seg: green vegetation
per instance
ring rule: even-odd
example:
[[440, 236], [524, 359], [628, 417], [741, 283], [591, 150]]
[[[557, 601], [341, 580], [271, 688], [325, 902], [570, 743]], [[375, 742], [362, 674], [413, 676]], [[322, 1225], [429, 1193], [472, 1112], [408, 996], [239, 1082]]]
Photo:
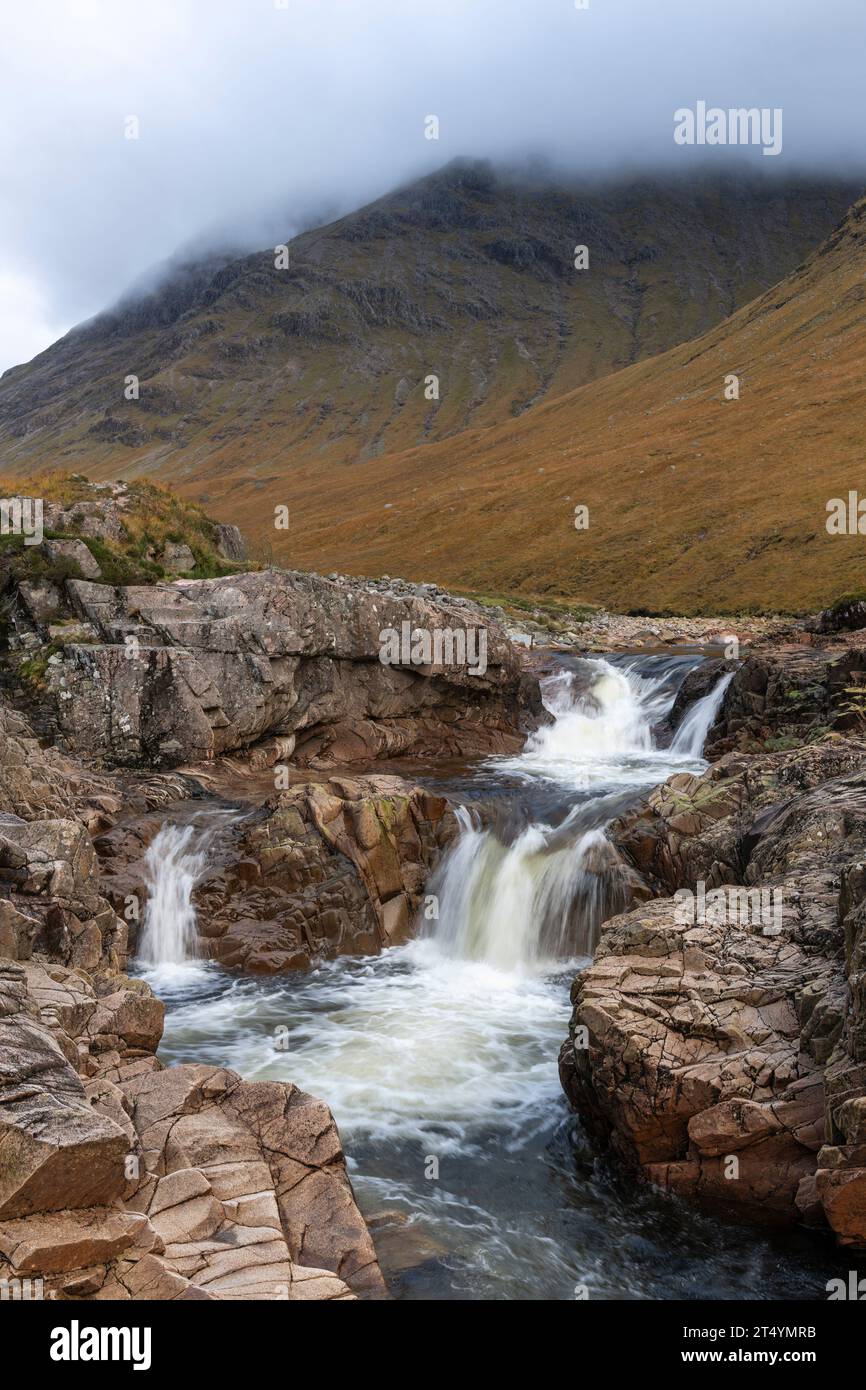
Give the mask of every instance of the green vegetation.
[[[124, 483], [121, 536], [117, 539], [85, 535], [83, 518], [74, 518], [61, 530], [46, 529], [46, 539], [75, 539], [84, 542], [101, 569], [101, 582], [111, 585], [149, 585], [170, 577], [160, 560], [166, 544], [188, 545], [195, 563], [184, 575], [193, 578], [214, 578], [255, 566], [231, 564], [218, 553], [219, 527], [197, 506], [183, 501], [163, 488], [147, 482]], [[83, 578], [79, 566], [67, 558], [49, 562], [39, 546], [25, 545], [22, 536], [0, 537], [0, 595], [21, 581], [61, 585], [69, 578]], [[26, 490], [27, 495], [41, 497], [46, 504], [56, 504], [66, 509], [83, 502], [111, 501], [111, 492], [99, 490], [81, 474], [49, 473], [25, 480], [0, 479], [0, 495], [10, 496]]]
[[515, 621], [528, 618], [556, 633], [567, 631], [582, 623], [589, 621], [597, 609], [589, 605], [577, 603], [564, 598], [513, 593], [475, 592], [455, 588], [455, 592], [487, 607], [500, 608]]

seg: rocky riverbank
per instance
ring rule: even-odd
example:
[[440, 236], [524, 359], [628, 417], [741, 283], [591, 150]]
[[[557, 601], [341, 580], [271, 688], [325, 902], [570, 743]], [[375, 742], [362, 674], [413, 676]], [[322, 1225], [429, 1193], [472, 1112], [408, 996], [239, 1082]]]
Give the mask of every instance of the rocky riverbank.
[[355, 1203], [336, 1128], [327, 1106], [286, 1083], [249, 1083], [228, 1069], [194, 1065], [164, 1068], [155, 1055], [162, 1034], [164, 1007], [144, 982], [125, 975], [129, 926], [105, 898], [87, 822], [122, 809], [121, 791], [105, 777], [94, 777], [32, 739], [22, 718], [0, 707], [0, 1147], [0, 1278], [9, 1289], [39, 1278], [45, 1296], [60, 1298], [221, 1298], [336, 1299], [380, 1295], [385, 1291], [371, 1239]]
[[[135, 499], [124, 486], [87, 489], [78, 480], [74, 505], [53, 508], [41, 559], [20, 549], [5, 554], [5, 685], [15, 707], [0, 699], [0, 1214], [0, 1279], [11, 1290], [34, 1278], [49, 1297], [344, 1299], [385, 1293], [372, 1240], [355, 1203], [336, 1127], [326, 1105], [284, 1082], [250, 1083], [226, 1068], [193, 1064], [164, 1068], [157, 1058], [165, 1008], [146, 983], [125, 974], [146, 897], [141, 858], [170, 808], [195, 804], [204, 791], [194, 775], [164, 770], [255, 745], [247, 763], [284, 788], [233, 822], [226, 853], [202, 886], [200, 954], [252, 972], [297, 969], [338, 954], [371, 954], [407, 938], [426, 879], [456, 829], [445, 801], [390, 775], [304, 780], [299, 765], [345, 763], [409, 749], [416, 755], [515, 748], [540, 710], [538, 688], [498, 629], [486, 625], [483, 663], [386, 665], [379, 660], [381, 630], [408, 626], [434, 634], [479, 622], [480, 613], [420, 595], [392, 594], [372, 585], [264, 570], [165, 583], [165, 565], [209, 564], [218, 547], [236, 571], [243, 552], [239, 537], [194, 515], [189, 545], [169, 540], [147, 551], [134, 539]], [[145, 583], [111, 583], [135, 562]]]
[[731, 680], [707, 746], [724, 754], [701, 776], [675, 775], [608, 831], [623, 856], [655, 898], [605, 923], [592, 965], [574, 981], [572, 1026], [560, 1062], [563, 1087], [597, 1141], [633, 1172], [668, 1190], [757, 1219], [829, 1227], [841, 1244], [866, 1249], [866, 1049], [864, 901], [866, 897], [866, 746], [858, 686], [863, 668], [863, 633], [857, 632], [769, 650], [746, 660]]
[[[410, 937], [432, 875], [458, 831], [452, 806], [414, 781], [370, 770], [377, 758], [445, 759], [516, 750], [545, 719], [536, 678], [551, 650], [531, 651], [540, 634], [481, 604], [426, 586], [258, 570], [241, 572], [242, 543], [197, 515], [186, 543], [169, 503], [158, 543], [132, 539], [134, 501], [122, 485], [56, 512], [42, 561], [6, 571], [4, 690], [0, 705], [0, 1121], [0, 1280], [40, 1279], [54, 1298], [354, 1298], [385, 1294], [372, 1239], [356, 1205], [331, 1111], [287, 1081], [249, 1082], [224, 1066], [159, 1062], [164, 1008], [146, 984], [127, 975], [148, 891], [144, 860], [163, 824], [216, 799], [229, 814], [196, 890], [198, 953], [228, 969], [276, 976], [346, 955], [374, 955]], [[594, 961], [574, 982], [572, 1029], [561, 1058], [562, 1083], [596, 1144], [629, 1171], [660, 1187], [750, 1218], [825, 1228], [847, 1247], [866, 1248], [866, 696], [866, 617], [853, 601], [807, 622], [668, 620], [635, 630], [635, 620], [598, 615], [557, 642], [576, 651], [736, 638], [752, 645], [705, 662], [686, 677], [660, 736], [663, 746], [694, 702], [732, 676], [706, 744], [708, 771], [672, 777], [607, 829], [633, 895], [632, 909], [604, 923]], [[471, 628], [485, 631], [485, 660], [380, 660], [382, 631], [451, 635]], [[256, 797], [206, 796], [206, 787], [248, 777], [265, 787]], [[167, 564], [229, 570], [168, 580]]]

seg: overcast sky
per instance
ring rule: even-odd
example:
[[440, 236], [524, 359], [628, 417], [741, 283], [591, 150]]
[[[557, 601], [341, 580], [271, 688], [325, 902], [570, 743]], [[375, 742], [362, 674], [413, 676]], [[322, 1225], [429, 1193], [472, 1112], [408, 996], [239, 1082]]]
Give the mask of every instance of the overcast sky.
[[[767, 174], [803, 167], [864, 169], [866, 0], [591, 0], [585, 11], [569, 0], [21, 0], [6, 0], [0, 57], [0, 370], [28, 359], [73, 325], [111, 303], [136, 278], [183, 247], [194, 249], [229, 235], [246, 247], [273, 244], [277, 225], [287, 238], [297, 226], [356, 206], [459, 155], [507, 158], [537, 153], [584, 170], [676, 163], [685, 153], [673, 142], [673, 111], [702, 99], [713, 105], [783, 108], [784, 153], [762, 163]], [[439, 141], [424, 139], [424, 117], [435, 113], [441, 122]], [[123, 138], [129, 115], [140, 121], [139, 140]]]

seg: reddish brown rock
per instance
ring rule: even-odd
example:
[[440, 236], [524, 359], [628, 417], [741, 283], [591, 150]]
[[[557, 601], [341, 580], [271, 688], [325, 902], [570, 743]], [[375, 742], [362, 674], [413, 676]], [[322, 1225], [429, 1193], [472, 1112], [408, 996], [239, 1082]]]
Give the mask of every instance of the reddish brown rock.
[[689, 1196], [763, 1219], [829, 1223], [842, 1243], [866, 1248], [863, 1196], [866, 1182], [866, 1022], [863, 982], [866, 959], [866, 777], [862, 742], [833, 739], [791, 751], [753, 756], [731, 753], [700, 777], [674, 776], [610, 830], [622, 853], [658, 892], [716, 894], [716, 913], [663, 897], [605, 923], [594, 962], [575, 982], [571, 1036], [560, 1057], [563, 1085], [597, 1139], [649, 1180]]
[[[425, 883], [456, 832], [456, 820], [445, 800], [395, 776], [382, 775], [298, 782], [225, 831], [195, 894], [201, 955], [229, 967], [270, 974], [305, 967], [313, 961], [344, 955], [378, 954], [384, 947], [407, 941], [422, 901]], [[162, 821], [146, 816], [101, 835], [97, 842], [104, 869], [103, 888], [118, 909], [130, 892], [143, 901], [147, 891], [140, 872], [146, 847]]]

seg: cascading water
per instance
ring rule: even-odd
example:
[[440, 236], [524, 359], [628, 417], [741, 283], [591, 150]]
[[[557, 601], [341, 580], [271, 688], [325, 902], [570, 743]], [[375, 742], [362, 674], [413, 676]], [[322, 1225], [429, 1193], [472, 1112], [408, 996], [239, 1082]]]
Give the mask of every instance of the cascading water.
[[[627, 871], [604, 833], [606, 803], [595, 798], [595, 824], [586, 828], [586, 809], [574, 811], [557, 826], [537, 821], [524, 829], [510, 845], [503, 844], [494, 831], [481, 829], [466, 809], [457, 811], [462, 835], [429, 888], [439, 898], [440, 920], [434, 935], [439, 948], [446, 954], [484, 961], [506, 971], [591, 953], [602, 921], [626, 907], [629, 897]], [[544, 701], [554, 720], [531, 736], [518, 758], [496, 760], [496, 766], [524, 775], [544, 776], [586, 793], [594, 786], [601, 788], [611, 776], [659, 780], [655, 764], [665, 753], [654, 747], [653, 728], [671, 702], [670, 690], [663, 676], [647, 678], [628, 668], [623, 672], [604, 660], [590, 663], [582, 687], [575, 672], [564, 671], [549, 682]]]
[[571, 838], [547, 825], [532, 824], [508, 847], [492, 832], [477, 828], [464, 808], [457, 812], [461, 828], [460, 840], [428, 888], [439, 900], [440, 923], [434, 933], [437, 949], [447, 956], [483, 961], [501, 970], [512, 971], [553, 960], [590, 954], [602, 919], [626, 905], [627, 893], [623, 868], [601, 829], [588, 830]]
[[[364, 1211], [398, 1213], [404, 1240], [420, 1239], [427, 1254], [395, 1278], [394, 1293], [408, 1298], [571, 1299], [578, 1284], [595, 1297], [692, 1297], [811, 1297], [815, 1276], [752, 1233], [722, 1226], [647, 1193], [613, 1187], [603, 1168], [593, 1164], [559, 1086], [555, 1059], [568, 1027], [570, 982], [604, 918], [623, 905], [623, 871], [603, 829], [612, 816], [675, 770], [700, 771], [699, 746], [725, 690], [719, 686], [686, 719], [677, 748], [657, 748], [652, 731], [670, 709], [680, 680], [699, 657], [643, 655], [625, 660], [566, 662], [544, 689], [552, 721], [532, 737], [519, 757], [491, 759], [472, 775], [474, 808], [459, 811], [460, 835], [426, 891], [438, 902], [438, 919], [421, 923], [419, 938], [374, 958], [345, 958], [267, 981], [210, 970], [170, 1000], [162, 1055], [167, 1062], [213, 1061], [252, 1079], [288, 1079], [331, 1104], [353, 1163], [353, 1184]], [[515, 787], [522, 814], [516, 831], [497, 833], [491, 807], [514, 807]], [[289, 1025], [288, 1049], [276, 1036]]]
[[725, 693], [732, 678], [732, 673], [724, 675], [708, 693], [700, 699], [688, 710], [675, 734], [671, 747], [672, 753], [681, 753], [689, 757], [700, 757], [709, 731], [719, 710]]
[[199, 830], [191, 824], [184, 827], [168, 824], [162, 827], [147, 849], [144, 862], [148, 898], [143, 919], [138, 955], [142, 963], [149, 966], [180, 965], [196, 956], [196, 914], [192, 899], [193, 890], [206, 866], [206, 854]]

